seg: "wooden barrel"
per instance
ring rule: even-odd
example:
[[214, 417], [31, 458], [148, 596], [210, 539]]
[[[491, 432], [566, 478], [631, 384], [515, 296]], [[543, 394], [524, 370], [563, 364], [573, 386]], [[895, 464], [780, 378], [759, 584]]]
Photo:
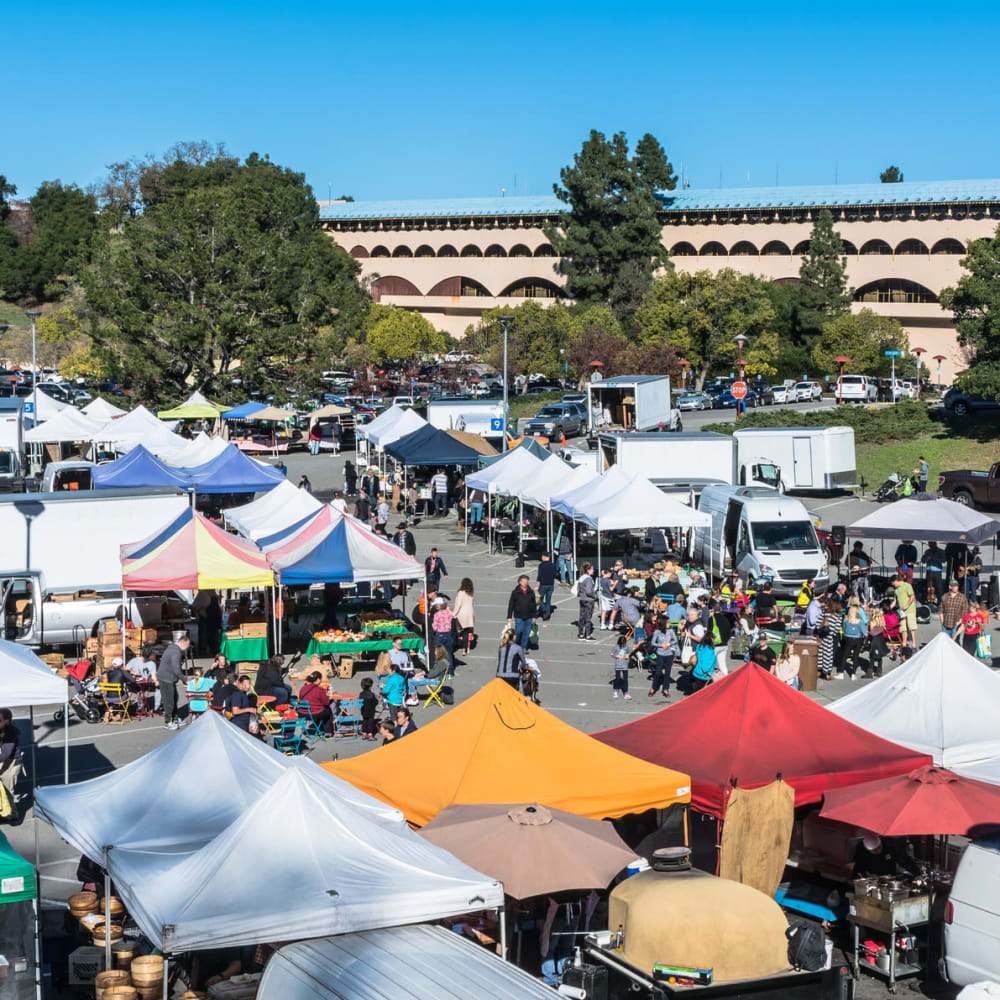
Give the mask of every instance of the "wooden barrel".
[[98, 912], [106, 913], [106, 903], [110, 911], [110, 915], [114, 919], [123, 915], [125, 911], [125, 907], [122, 901], [117, 897], [111, 896], [106, 899], [102, 897], [99, 901], [98, 906]]
[[130, 977], [127, 970], [118, 969], [99, 972], [95, 977], [95, 992], [97, 1000], [104, 1000], [106, 991], [115, 986], [126, 986], [130, 985]]
[[134, 986], [144, 989], [162, 988], [163, 970], [163, 956], [150, 955], [135, 958], [131, 965], [131, 979]]
[[115, 967], [127, 970], [129, 970], [133, 959], [137, 957], [138, 953], [138, 944], [133, 941], [127, 941], [123, 940], [113, 944], [112, 948]]
[[[93, 940], [95, 946], [105, 946], [105, 922], [94, 925], [93, 930]], [[113, 942], [121, 940], [123, 935], [123, 929], [121, 924], [110, 923], [109, 928], [110, 940]]]
[[71, 894], [68, 901], [71, 914], [78, 919], [87, 914], [97, 911], [97, 902], [98, 898], [96, 892], [85, 891]]

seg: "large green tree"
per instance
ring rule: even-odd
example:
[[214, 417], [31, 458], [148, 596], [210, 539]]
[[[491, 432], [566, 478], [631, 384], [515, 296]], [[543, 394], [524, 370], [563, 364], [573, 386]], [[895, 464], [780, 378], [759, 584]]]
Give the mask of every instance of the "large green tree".
[[955, 381], [965, 391], [981, 394], [990, 399], [1000, 400], [1000, 225], [993, 237], [971, 241], [968, 245], [967, 254], [960, 262], [965, 272], [954, 288], [943, 289], [938, 298], [942, 306], [953, 313], [959, 342], [965, 350], [971, 362], [967, 372]]
[[839, 373], [839, 365], [832, 360], [839, 356], [851, 357], [851, 365], [845, 370], [863, 372], [869, 374], [881, 374], [889, 368], [889, 360], [884, 355], [885, 350], [896, 350], [907, 351], [909, 346], [908, 336], [897, 320], [879, 315], [868, 309], [863, 309], [856, 314], [847, 313], [825, 324], [821, 334], [814, 344], [810, 354], [817, 373], [835, 375]]
[[601, 372], [605, 377], [627, 373], [628, 354], [631, 343], [625, 335], [619, 322], [606, 306], [591, 306], [577, 310], [571, 315], [568, 326], [566, 356], [571, 369], [581, 385], [590, 371], [592, 362], [599, 362]]
[[618, 319], [630, 318], [653, 282], [655, 273], [668, 265], [667, 251], [662, 243], [658, 216], [659, 192], [676, 187], [676, 177], [664, 151], [656, 139], [647, 133], [640, 139], [632, 156], [624, 133], [617, 133], [609, 140], [599, 131], [592, 131], [571, 165], [560, 170], [561, 184], [554, 185], [555, 194], [567, 207], [556, 224], [546, 224], [545, 231], [560, 261], [561, 272], [567, 276], [567, 293], [581, 303], [607, 305]]
[[92, 263], [79, 274], [89, 312], [90, 327], [98, 362], [131, 385], [139, 399], [154, 402], [175, 400], [195, 386], [220, 399], [252, 388], [264, 392], [309, 386], [318, 368], [358, 332], [371, 303], [357, 281], [358, 264], [320, 231], [314, 195], [302, 176], [253, 153], [242, 165], [223, 157], [200, 163], [179, 160], [139, 180], [144, 209], [136, 216], [113, 205], [93, 244]]
[[438, 352], [444, 349], [444, 336], [422, 314], [390, 305], [379, 309], [380, 316], [367, 333], [367, 345], [370, 357], [376, 361], [389, 360], [404, 362], [418, 359], [423, 355]]
[[501, 315], [509, 315], [511, 319], [508, 325], [508, 371], [510, 375], [539, 373], [551, 377], [562, 376], [566, 345], [570, 318], [567, 310], [558, 300], [547, 307], [532, 299], [527, 299], [523, 304], [513, 308], [502, 307], [485, 311], [477, 325], [468, 329], [463, 345], [499, 371], [503, 368], [503, 325], [500, 321]]
[[693, 273], [669, 272], [656, 280], [635, 316], [642, 344], [658, 344], [675, 348], [680, 358], [690, 363], [699, 388], [715, 366], [734, 368], [738, 357], [738, 346], [734, 338], [741, 334], [748, 338], [743, 354], [747, 374], [773, 374], [773, 361], [778, 349], [778, 339], [771, 326], [775, 315], [765, 284], [761, 279], [725, 268], [714, 274], [706, 270]]
[[842, 240], [833, 225], [832, 215], [828, 209], [822, 209], [814, 223], [807, 255], [803, 256], [800, 268], [797, 298], [797, 320], [806, 337], [818, 335], [825, 323], [850, 310], [851, 294], [847, 284], [846, 265]]

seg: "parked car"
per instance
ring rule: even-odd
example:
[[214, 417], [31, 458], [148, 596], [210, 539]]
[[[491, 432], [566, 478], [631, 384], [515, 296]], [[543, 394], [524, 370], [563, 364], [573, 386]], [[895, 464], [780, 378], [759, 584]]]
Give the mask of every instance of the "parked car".
[[796, 401], [798, 402], [818, 400], [822, 398], [822, 388], [819, 383], [815, 381], [808, 380], [796, 383], [795, 387]]
[[700, 392], [688, 392], [681, 395], [677, 401], [677, 408], [681, 410], [704, 410], [713, 408], [713, 401], [707, 394]]
[[980, 395], [964, 393], [953, 386], [946, 392], [942, 402], [946, 409], [961, 417], [973, 412], [996, 411], [1000, 408], [1000, 402], [986, 399]]
[[835, 397], [844, 402], [850, 402], [864, 404], [877, 402], [878, 388], [873, 379], [866, 375], [850, 374], [844, 374], [838, 381], [835, 391]]
[[770, 387], [774, 404], [784, 404], [797, 401], [793, 390], [786, 385], [774, 385]]
[[[716, 401], [717, 408], [735, 408], [737, 405], [737, 400], [732, 394], [731, 390], [728, 389], [719, 395]], [[745, 409], [755, 408], [760, 405], [759, 398], [754, 390], [748, 388], [747, 394], [742, 401]]]
[[761, 380], [757, 380], [751, 387], [758, 400], [758, 405], [773, 405], [775, 402], [773, 391], [771, 386]]
[[938, 493], [943, 497], [970, 507], [1000, 507], [1000, 463], [994, 463], [988, 471], [970, 470], [951, 470], [938, 473]]
[[524, 432], [529, 435], [542, 435], [549, 438], [558, 438], [564, 434], [568, 437], [580, 435], [586, 430], [586, 417], [584, 409], [576, 404], [559, 404], [546, 405], [532, 418], [525, 425]]
[[944, 948], [947, 977], [952, 984], [963, 986], [1000, 979], [1000, 864], [1000, 836], [992, 835], [969, 843], [958, 865], [944, 912]]

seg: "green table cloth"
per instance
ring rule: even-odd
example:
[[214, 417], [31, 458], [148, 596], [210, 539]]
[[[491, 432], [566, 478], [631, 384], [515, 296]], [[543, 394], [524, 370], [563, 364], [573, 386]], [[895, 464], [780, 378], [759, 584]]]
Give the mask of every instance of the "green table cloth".
[[[306, 649], [306, 656], [330, 654], [338, 656], [344, 654], [388, 651], [393, 648], [392, 640], [351, 641], [322, 643], [313, 638]], [[423, 651], [423, 641], [419, 636], [407, 635], [402, 638], [402, 648]]]
[[269, 654], [267, 637], [232, 639], [224, 637], [221, 642], [220, 651], [230, 662], [245, 661], [249, 662], [254, 661], [258, 662], [268, 659]]

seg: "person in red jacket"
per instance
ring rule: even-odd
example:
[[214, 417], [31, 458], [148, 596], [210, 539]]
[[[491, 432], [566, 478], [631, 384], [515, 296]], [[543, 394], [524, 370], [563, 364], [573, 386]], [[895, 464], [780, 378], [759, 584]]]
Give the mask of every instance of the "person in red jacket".
[[[308, 703], [313, 718], [320, 727], [324, 733], [333, 733], [331, 700], [327, 692], [320, 684], [322, 677], [321, 673], [317, 671], [307, 676], [299, 693], [299, 699]], [[306, 713], [303, 709], [299, 709], [299, 714], [305, 717]]]

